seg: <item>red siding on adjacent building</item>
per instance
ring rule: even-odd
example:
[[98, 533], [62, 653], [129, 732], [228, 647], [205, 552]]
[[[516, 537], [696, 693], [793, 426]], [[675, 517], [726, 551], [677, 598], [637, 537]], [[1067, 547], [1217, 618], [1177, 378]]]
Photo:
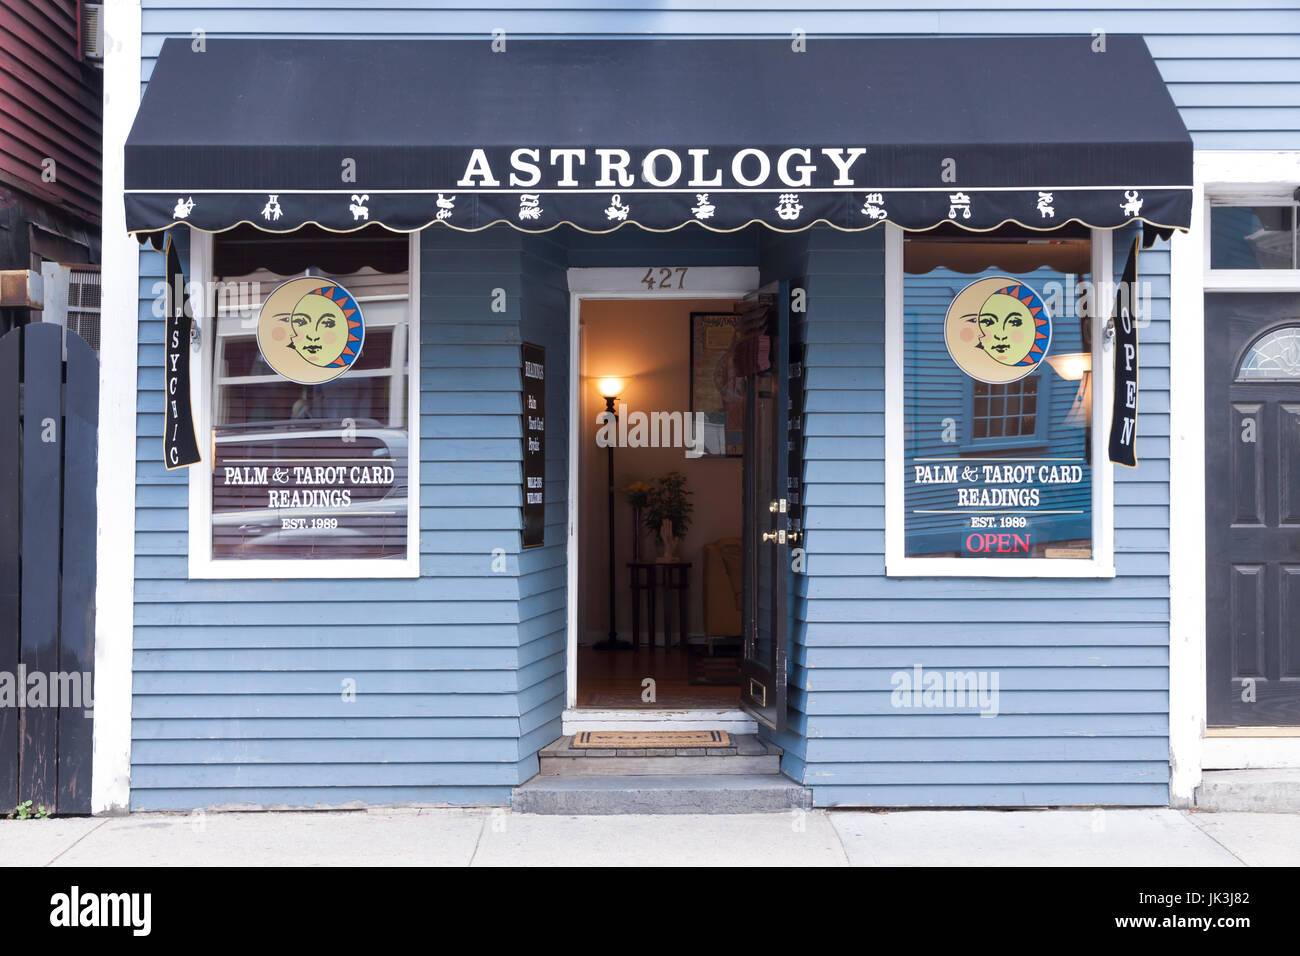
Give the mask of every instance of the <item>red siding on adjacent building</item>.
[[[101, 158], [101, 99], [102, 79], [97, 68], [80, 61], [78, 4], [77, 0], [5, 0], [0, 10], [0, 187], [25, 193], [92, 224], [100, 223]], [[46, 158], [54, 161], [52, 182], [42, 178]]]

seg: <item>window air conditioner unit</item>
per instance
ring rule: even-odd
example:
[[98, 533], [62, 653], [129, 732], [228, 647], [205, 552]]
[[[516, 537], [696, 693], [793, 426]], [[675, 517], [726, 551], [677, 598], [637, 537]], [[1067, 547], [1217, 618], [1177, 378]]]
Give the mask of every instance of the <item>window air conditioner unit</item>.
[[99, 266], [91, 264], [68, 264], [44, 262], [42, 266], [42, 276], [47, 293], [42, 316], [43, 321], [59, 324], [78, 334], [98, 353], [100, 345], [100, 327], [101, 279]]

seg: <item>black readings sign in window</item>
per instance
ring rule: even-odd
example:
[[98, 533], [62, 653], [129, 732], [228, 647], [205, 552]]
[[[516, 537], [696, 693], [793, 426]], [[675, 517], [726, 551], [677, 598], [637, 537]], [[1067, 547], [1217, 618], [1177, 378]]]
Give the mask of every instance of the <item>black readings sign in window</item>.
[[545, 520], [545, 475], [546, 463], [545, 440], [545, 413], [546, 367], [545, 348], [525, 342], [522, 347], [523, 417], [524, 432], [523, 503], [523, 548], [540, 547], [544, 542]]

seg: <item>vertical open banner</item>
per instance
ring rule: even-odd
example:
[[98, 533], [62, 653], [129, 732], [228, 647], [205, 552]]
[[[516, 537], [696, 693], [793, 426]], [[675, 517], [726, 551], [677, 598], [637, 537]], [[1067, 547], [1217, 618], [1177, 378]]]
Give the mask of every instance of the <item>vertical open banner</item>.
[[1137, 467], [1135, 448], [1137, 433], [1138, 386], [1138, 337], [1134, 306], [1137, 300], [1137, 262], [1140, 237], [1135, 237], [1118, 287], [1111, 323], [1115, 333], [1113, 406], [1109, 439], [1109, 458], [1111, 462], [1128, 467]]

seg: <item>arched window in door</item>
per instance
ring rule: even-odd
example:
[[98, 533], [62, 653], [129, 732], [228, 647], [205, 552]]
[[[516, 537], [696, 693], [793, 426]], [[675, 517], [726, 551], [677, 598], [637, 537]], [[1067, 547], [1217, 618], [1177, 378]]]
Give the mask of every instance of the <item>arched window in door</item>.
[[1300, 325], [1290, 325], [1267, 332], [1258, 338], [1247, 350], [1239, 366], [1236, 377], [1238, 381], [1291, 379], [1300, 380]]

